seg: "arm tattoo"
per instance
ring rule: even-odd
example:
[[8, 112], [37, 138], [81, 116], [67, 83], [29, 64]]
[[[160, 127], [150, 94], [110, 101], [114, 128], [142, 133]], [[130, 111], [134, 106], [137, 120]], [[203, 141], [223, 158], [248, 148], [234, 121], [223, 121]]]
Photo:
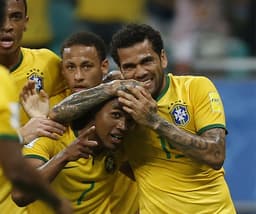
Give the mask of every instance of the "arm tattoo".
[[84, 114], [93, 107], [110, 98], [113, 96], [105, 91], [104, 89], [105, 89], [104, 85], [99, 85], [99, 86], [86, 90], [81, 91], [73, 94], [67, 97], [62, 101], [58, 104], [54, 106], [51, 110], [49, 114], [49, 117], [53, 120], [64, 124], [69, 122], [80, 117], [80, 116]]
[[155, 130], [160, 136], [165, 138], [169, 142], [178, 150], [183, 152], [186, 155], [210, 165], [217, 169], [222, 165], [225, 157], [225, 130], [221, 128], [214, 128], [206, 131], [200, 136], [185, 131], [172, 124], [158, 116], [154, 118], [155, 123], [156, 121], [157, 126], [155, 126]]

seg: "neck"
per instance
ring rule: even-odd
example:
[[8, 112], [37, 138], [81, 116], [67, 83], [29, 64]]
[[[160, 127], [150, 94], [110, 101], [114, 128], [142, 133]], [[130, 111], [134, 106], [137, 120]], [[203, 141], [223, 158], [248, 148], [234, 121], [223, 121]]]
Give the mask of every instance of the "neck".
[[19, 51], [14, 52], [16, 53], [8, 54], [3, 54], [1, 55], [0, 53], [0, 64], [4, 65], [4, 66], [10, 70], [11, 70], [19, 64], [22, 57], [22, 54], [19, 48]]

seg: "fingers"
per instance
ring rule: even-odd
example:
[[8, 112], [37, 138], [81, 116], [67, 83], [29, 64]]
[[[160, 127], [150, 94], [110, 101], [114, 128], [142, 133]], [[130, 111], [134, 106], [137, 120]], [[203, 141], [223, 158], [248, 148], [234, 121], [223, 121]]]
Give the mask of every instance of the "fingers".
[[22, 101], [26, 101], [29, 96], [36, 94], [35, 83], [36, 85], [35, 81], [31, 80], [29, 80], [23, 88], [20, 94], [20, 100]]
[[48, 98], [48, 95], [43, 89], [39, 91], [40, 96], [44, 99], [45, 98], [49, 99]]
[[87, 129], [82, 130], [78, 137], [79, 139], [86, 138], [91, 134], [95, 132], [95, 126], [91, 126], [90, 128], [85, 128]]
[[46, 118], [39, 118], [40, 122], [41, 120], [42, 126], [41, 128], [44, 130], [41, 130], [47, 132], [51, 133], [54, 133], [60, 135], [61, 135], [66, 131], [66, 127], [61, 124]]
[[124, 78], [121, 72], [122, 71], [117, 70], [113, 70], [109, 72], [103, 77], [103, 78], [102, 82], [108, 82], [113, 80], [117, 80], [118, 79], [123, 80]]
[[30, 136], [34, 136], [33, 138], [45, 136], [43, 137], [49, 137], [49, 138], [57, 140], [59, 138], [58, 135], [63, 135], [66, 130], [66, 127], [56, 122], [46, 118], [41, 118], [37, 117], [39, 118], [33, 118], [27, 123], [23, 129], [26, 129], [26, 135]]

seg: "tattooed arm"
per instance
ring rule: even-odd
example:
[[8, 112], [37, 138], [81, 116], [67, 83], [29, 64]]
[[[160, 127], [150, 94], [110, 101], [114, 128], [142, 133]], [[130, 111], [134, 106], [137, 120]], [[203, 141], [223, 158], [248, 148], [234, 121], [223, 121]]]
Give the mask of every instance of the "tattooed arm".
[[196, 160], [206, 164], [210, 166], [214, 169], [220, 169], [224, 163], [225, 155], [225, 130], [221, 128], [214, 128], [204, 132], [201, 136], [187, 132], [179, 128], [173, 124], [160, 117], [157, 113], [157, 103], [145, 89], [139, 86], [134, 87], [132, 88], [128, 86], [130, 93], [126, 93], [123, 91], [118, 91], [119, 100], [124, 106], [124, 110], [128, 112], [138, 124], [144, 125], [156, 131], [159, 135], [163, 137], [173, 145], [177, 150], [181, 151], [186, 155]]
[[200, 136], [190, 133], [178, 128], [178, 127], [161, 118], [156, 114], [152, 117], [155, 117], [155, 123], [151, 122], [151, 126], [159, 135], [164, 136], [167, 140], [171, 141], [173, 146], [178, 150], [181, 151], [188, 156], [195, 159], [199, 161], [207, 164], [216, 170], [221, 168], [224, 162], [225, 156], [225, 130], [221, 128], [216, 128], [210, 129], [206, 131]]
[[129, 84], [131, 87], [135, 87], [135, 85], [140, 85], [142, 84], [134, 80], [115, 80], [108, 83], [103, 83], [98, 86], [75, 93], [66, 98], [50, 110], [49, 118], [60, 123], [64, 124], [78, 118], [89, 110], [93, 107], [110, 98], [116, 95], [118, 90], [126, 90], [126, 88]]

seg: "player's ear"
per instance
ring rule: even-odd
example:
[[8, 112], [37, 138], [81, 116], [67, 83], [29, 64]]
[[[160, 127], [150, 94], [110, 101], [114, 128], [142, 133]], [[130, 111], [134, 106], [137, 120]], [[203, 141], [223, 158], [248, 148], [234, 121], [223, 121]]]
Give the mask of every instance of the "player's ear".
[[108, 72], [109, 68], [109, 63], [108, 59], [104, 59], [101, 63], [101, 70], [104, 77]]
[[168, 59], [166, 53], [164, 49], [162, 49], [161, 51], [160, 58], [162, 67], [164, 70], [167, 66], [168, 64]]
[[27, 15], [25, 18], [25, 22], [23, 31], [25, 32], [27, 30], [27, 26], [29, 21], [29, 17]]

